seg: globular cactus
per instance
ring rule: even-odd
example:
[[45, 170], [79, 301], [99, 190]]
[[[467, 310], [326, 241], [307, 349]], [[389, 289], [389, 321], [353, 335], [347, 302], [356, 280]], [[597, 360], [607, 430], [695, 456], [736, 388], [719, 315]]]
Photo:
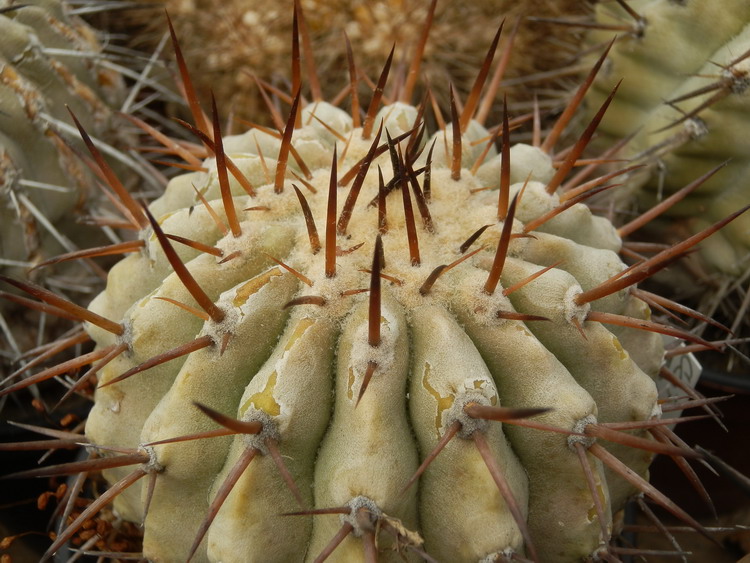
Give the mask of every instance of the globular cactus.
[[[723, 0], [714, 2], [655, 0], [628, 0], [624, 2], [603, 2], [596, 6], [596, 26], [602, 26], [590, 34], [591, 43], [610, 41], [614, 33], [620, 34], [594, 86], [590, 100], [593, 112], [618, 80], [624, 80], [612, 107], [603, 120], [600, 132], [613, 140], [635, 134], [620, 154], [650, 166], [631, 180], [633, 186], [645, 185], [636, 195], [644, 209], [671, 195], [712, 168], [728, 160], [725, 169], [704, 182], [696, 191], [668, 209], [672, 226], [693, 233], [750, 201], [750, 145], [745, 134], [750, 107], [750, 4], [742, 0]], [[706, 244], [701, 255], [711, 269], [738, 278], [750, 267], [750, 220], [744, 216]]]
[[[100, 387], [86, 429], [93, 443], [129, 447], [209, 430], [215, 425], [192, 406], [193, 402], [264, 428], [259, 436], [205, 440], [152, 447], [158, 475], [146, 522], [145, 553], [154, 560], [183, 560], [215, 495], [248, 452], [259, 452], [211, 525], [206, 544], [210, 560], [227, 560], [237, 552], [294, 561], [320, 552], [341, 524], [335, 516], [273, 518], [271, 514], [301, 509], [273, 465], [269, 442], [279, 449], [307, 507], [350, 506], [354, 519], [360, 496], [373, 519], [381, 512], [424, 534], [426, 551], [443, 560], [474, 560], [507, 550], [522, 551], [523, 537], [509, 507], [470, 438], [480, 434], [508, 482], [518, 512], [545, 558], [570, 559], [593, 553], [604, 540], [573, 440], [528, 429], [501, 430], [501, 424], [472, 419], [463, 410], [466, 405], [554, 408], [539, 420], [567, 431], [581, 431], [587, 423], [646, 420], [657, 414], [655, 384], [630, 357], [614, 334], [596, 322], [585, 322], [591, 307], [579, 295], [625, 268], [616, 255], [620, 242], [611, 226], [579, 204], [533, 232], [533, 237], [509, 239], [512, 216], [498, 223], [497, 191], [472, 192], [495, 180], [492, 160], [470, 175], [474, 158], [467, 146], [459, 179], [453, 180], [442, 146], [445, 133], [437, 133], [429, 187], [406, 174], [427, 164], [396, 159], [402, 171], [390, 169], [387, 154], [376, 159], [358, 183], [360, 206], [335, 207], [339, 189], [330, 161], [336, 144], [342, 170], [347, 170], [381, 143], [364, 139], [347, 114], [322, 102], [306, 106], [291, 144], [311, 169], [310, 188], [303, 188], [313, 218], [326, 229], [325, 251], [312, 243], [290, 179], [273, 184], [280, 142], [256, 130], [224, 141], [227, 155], [258, 190], [249, 198], [235, 181], [233, 200], [223, 203], [215, 160], [205, 163], [210, 171], [177, 178], [150, 208], [164, 231], [221, 249], [221, 257], [190, 251], [182, 259], [206, 294], [213, 319], [204, 323], [169, 301], [194, 302], [148, 230], [148, 251], [129, 257], [112, 269], [108, 288], [89, 309], [107, 318], [123, 318], [120, 338], [91, 327], [100, 350], [129, 349], [101, 371]], [[531, 147], [515, 147], [528, 153], [527, 168], [514, 167], [514, 177], [534, 173], [516, 209], [515, 233], [561, 204], [543, 188], [553, 172], [548, 157]], [[456, 422], [464, 430], [419, 480], [425, 495], [417, 502], [417, 486], [399, 494], [421, 460]], [[610, 502], [618, 511], [631, 489], [591, 460], [610, 529]], [[385, 107], [376, 119], [394, 138], [415, 126], [416, 108], [398, 105]], [[460, 244], [487, 223], [482, 240], [489, 248], [434, 281], [435, 269], [461, 258]], [[192, 340], [198, 351], [117, 382], [121, 375]], [[388, 211], [377, 250], [378, 208], [366, 203], [378, 197], [378, 166], [392, 192], [379, 191]], [[120, 496], [118, 511], [134, 521], [144, 516], [140, 493]], [[193, 185], [220, 216], [239, 214], [225, 237], [193, 189]], [[636, 340], [655, 355], [644, 361], [659, 364], [662, 348], [648, 334]], [[622, 313], [636, 299], [624, 294], [609, 299], [608, 312]], [[570, 258], [515, 292], [503, 291], [558, 262], [563, 253]], [[474, 122], [462, 139], [463, 146], [491, 134]], [[635, 451], [627, 460], [642, 475], [651, 456]], [[392, 283], [362, 272], [384, 267]], [[402, 197], [427, 211], [400, 210]], [[360, 542], [350, 539], [339, 552], [343, 558]], [[275, 263], [272, 256], [300, 273], [302, 281]], [[370, 298], [348, 294], [370, 285]], [[337, 142], [327, 127], [352, 140]], [[258, 145], [270, 174], [266, 179]], [[352, 251], [336, 257], [336, 246]], [[110, 472], [113, 483], [126, 473]], [[286, 545], [271, 548], [279, 536]]]
[[[645, 482], [654, 452], [697, 458], [662, 422], [655, 383], [664, 355], [660, 332], [708, 343], [650, 319], [649, 296], [634, 286], [697, 239], [627, 269], [618, 256], [622, 243], [614, 227], [580, 203], [606, 183], [610, 175], [565, 192], [558, 189], [590, 138], [599, 115], [577, 145], [556, 162], [550, 155], [555, 141], [510, 147], [508, 119], [491, 129], [473, 119], [492, 60], [494, 44], [461, 111], [452, 103], [452, 119], [425, 141], [424, 106], [409, 105], [410, 92], [377, 111], [390, 62], [385, 67], [363, 121], [356, 106], [352, 115], [317, 98], [304, 105], [297, 85], [280, 131], [260, 128], [222, 139], [215, 103], [209, 127], [184, 76], [196, 123], [193, 129], [213, 156], [203, 162], [171, 143], [195, 171], [172, 179], [163, 196], [143, 210], [115, 181], [126, 217], [141, 231], [130, 255], [111, 269], [106, 289], [85, 310], [31, 284], [4, 279], [67, 314], [84, 320], [96, 350], [64, 367], [49, 368], [1, 391], [6, 394], [76, 366], [93, 365], [74, 387], [96, 375], [99, 382], [85, 432], [90, 447], [102, 457], [74, 465], [79, 470], [103, 469], [112, 487], [60, 533], [47, 554], [55, 552], [101, 507], [114, 500], [117, 514], [144, 525], [144, 557], [154, 561], [440, 560], [445, 561], [570, 561], [611, 556], [609, 543], [626, 500], [640, 490], [705, 534], [704, 528]], [[43, 468], [23, 475], [52, 475], [56, 468]], [[701, 234], [702, 238], [729, 222], [728, 218]], [[301, 84], [298, 66], [292, 84]]]

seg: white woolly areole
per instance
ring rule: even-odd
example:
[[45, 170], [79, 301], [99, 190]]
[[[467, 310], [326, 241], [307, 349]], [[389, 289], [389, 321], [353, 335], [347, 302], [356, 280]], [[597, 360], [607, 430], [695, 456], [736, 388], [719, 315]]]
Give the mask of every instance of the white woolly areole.
[[697, 117], [694, 117], [686, 120], [683, 127], [687, 134], [690, 139], [697, 139], [704, 136], [708, 134], [709, 130], [704, 120]]
[[456, 395], [452, 406], [445, 415], [444, 420], [444, 427], [447, 428], [457, 420], [462, 424], [457, 436], [469, 440], [476, 431], [485, 432], [490, 422], [480, 418], [474, 418], [468, 415], [464, 410], [467, 405], [473, 403], [483, 406], [491, 406], [490, 400], [480, 392], [472, 390], [465, 392]]
[[[349, 523], [353, 528], [352, 533], [355, 537], [361, 537], [364, 532], [373, 531], [378, 520], [382, 516], [382, 511], [372, 499], [364, 496], [356, 496], [345, 505], [351, 508], [349, 513], [340, 515], [341, 524]], [[364, 514], [360, 515], [360, 509]], [[363, 527], [364, 522], [367, 528]]]
[[142, 468], [149, 473], [159, 473], [165, 470], [164, 466], [159, 463], [157, 458], [157, 454], [155, 448], [151, 446], [144, 445], [140, 445], [139, 450], [143, 451], [149, 456], [149, 460], [142, 464]]
[[[244, 221], [240, 223], [241, 232], [240, 236], [236, 237], [230, 233], [225, 236], [218, 241], [215, 246], [223, 252], [223, 256], [226, 257], [237, 252], [241, 254], [246, 254], [248, 249], [252, 248], [254, 240], [257, 238], [257, 230], [251, 221]], [[231, 267], [234, 260], [229, 260], [221, 264], [221, 258], [217, 258], [217, 265], [220, 267]]]
[[493, 294], [487, 294], [484, 290], [484, 285], [488, 272], [478, 271], [471, 272], [470, 290], [464, 293], [464, 298], [471, 301], [468, 304], [475, 314], [475, 318], [480, 325], [500, 325], [510, 322], [517, 322], [497, 317], [498, 313], [515, 311], [511, 303], [510, 299], [502, 294], [502, 285], [498, 286]]
[[503, 561], [512, 561], [514, 556], [517, 552], [513, 549], [509, 547], [501, 551], [494, 552], [487, 555], [478, 561], [478, 563], [497, 563]]
[[750, 88], [750, 64], [746, 59], [733, 65], [731, 69], [722, 69], [721, 74], [723, 79], [729, 81], [731, 84], [731, 90], [733, 94], [742, 95]]
[[[209, 335], [216, 345], [220, 345], [227, 334], [231, 336], [234, 333], [237, 326], [241, 321], [241, 314], [240, 310], [232, 305], [231, 301], [234, 297], [234, 291], [230, 290], [222, 295], [217, 303], [218, 307], [225, 313], [223, 321], [217, 322], [210, 318], [204, 325], [200, 335]], [[220, 356], [217, 353], [215, 360], [219, 360]]]
[[[587, 449], [591, 447], [596, 441], [596, 437], [591, 437], [579, 435], [571, 435], [567, 437], [568, 447], [575, 452], [575, 445], [579, 443], [583, 445]], [[584, 434], [586, 427], [590, 424], [596, 424], [598, 419], [592, 414], [584, 417], [576, 422], [571, 430], [578, 434]]]
[[564, 317], [567, 322], [571, 322], [574, 319], [581, 323], [583, 323], [588, 315], [591, 307], [589, 302], [579, 306], [575, 301], [575, 297], [584, 292], [578, 283], [569, 287], [565, 293], [563, 300]]
[[133, 327], [132, 322], [129, 317], [120, 324], [123, 326], [123, 333], [115, 338], [115, 343], [119, 345], [120, 344], [126, 344], [128, 348], [128, 351], [132, 353], [133, 333]]
[[354, 337], [351, 354], [352, 362], [351, 366], [355, 373], [359, 377], [364, 375], [370, 362], [377, 364], [378, 368], [375, 372], [375, 377], [379, 373], [385, 373], [389, 371], [394, 361], [396, 344], [400, 336], [396, 317], [384, 308], [381, 313], [380, 328], [380, 344], [376, 346], [371, 346], [368, 341], [368, 323], [363, 323], [358, 327]]
[[262, 410], [250, 406], [244, 414], [242, 418], [242, 422], [260, 422], [262, 426], [261, 431], [257, 434], [243, 434], [242, 439], [248, 448], [254, 448], [264, 455], [268, 454], [268, 448], [265, 442], [269, 439], [276, 441], [280, 440], [280, 436], [277, 425], [272, 417]]
[[[151, 226], [149, 226], [138, 231], [137, 239], [144, 241], [145, 245], [143, 251], [148, 257], [152, 265], [156, 260], [155, 255], [162, 251], [157, 239]], [[171, 213], [158, 219], [161, 224]]]

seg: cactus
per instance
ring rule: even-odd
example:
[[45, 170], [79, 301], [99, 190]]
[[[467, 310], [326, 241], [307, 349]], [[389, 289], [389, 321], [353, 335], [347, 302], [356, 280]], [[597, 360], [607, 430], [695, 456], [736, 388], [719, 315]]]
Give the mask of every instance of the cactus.
[[[255, 0], [230, 0], [206, 10], [199, 2], [138, 0], [142, 6], [165, 5], [181, 38], [186, 58], [200, 90], [212, 90], [223, 103], [221, 109], [248, 120], [258, 120], [264, 115], [263, 104], [254, 76], [277, 85], [284, 83], [290, 55], [291, 20], [287, 16], [293, 5], [292, 0], [284, 0], [269, 6]], [[304, 11], [311, 43], [315, 46], [317, 63], [327, 80], [322, 85], [325, 99], [333, 99], [347, 86], [346, 55], [342, 47], [344, 31], [351, 41], [361, 73], [374, 79], [380, 71], [379, 66], [395, 43], [401, 48], [415, 49], [421, 23], [428, 11], [430, 2], [418, 0], [336, 1], [298, 0]], [[427, 82], [437, 85], [452, 83], [461, 95], [467, 93], [473, 81], [473, 63], [482, 56], [495, 31], [485, 23], [494, 20], [501, 14], [509, 18], [534, 13], [552, 16], [586, 11], [583, 3], [573, 0], [527, 0], [522, 4], [505, 0], [482, 0], [469, 3], [438, 2], [434, 18], [434, 35], [442, 39], [428, 43], [425, 49], [423, 75]], [[505, 73], [515, 84], [506, 86], [512, 99], [531, 98], [529, 84], [546, 86], [551, 91], [560, 93], [563, 80], [532, 76], [559, 67], [575, 57], [575, 49], [558, 44], [549, 49], [535, 48], [539, 42], [548, 41], [555, 28], [541, 24], [535, 26], [521, 25], [513, 43], [528, 56], [511, 58]], [[163, 33], [159, 19], [143, 8], [121, 19], [130, 33], [135, 27], [137, 46], [156, 45]], [[447, 89], [437, 87], [435, 93], [447, 108]], [[557, 105], [560, 99], [554, 94], [542, 102]], [[464, 33], [464, 29], [473, 29], [471, 34]]]
[[[636, 133], [626, 146], [625, 155], [646, 164], [650, 166], [631, 180], [633, 186], [644, 186], [637, 194], [641, 206], [646, 208], [674, 193], [707, 170], [728, 160], [725, 170], [709, 179], [690, 195], [669, 209], [670, 220], [684, 230], [696, 232], [750, 200], [750, 147], [745, 134], [746, 116], [750, 114], [750, 97], [747, 92], [750, 81], [750, 4], [742, 0], [672, 2], [667, 0], [630, 0], [619, 3], [600, 3], [596, 8], [596, 22], [603, 27], [592, 32], [589, 39], [593, 43], [610, 40], [615, 27], [621, 34], [613, 47], [608, 61], [592, 89], [591, 106], [593, 112], [616, 82], [623, 79], [619, 94], [602, 123], [601, 132], [614, 140]], [[705, 245], [701, 254], [705, 263], [713, 270], [739, 278], [750, 266], [750, 221], [744, 216]]]
[[[94, 232], [79, 223], [86, 216], [106, 226], [107, 199], [95, 183], [99, 181], [81, 158], [85, 148], [72, 126], [69, 112], [75, 113], [100, 146], [108, 149], [107, 157], [124, 182], [132, 187], [140, 176], [143, 187], [162, 188], [159, 179], [139, 156], [125, 153], [125, 146], [135, 144], [134, 127], [118, 114], [140, 100], [134, 94], [146, 79], [146, 72], [138, 75], [139, 62], [134, 61], [128, 71], [137, 79], [133, 92], [127, 92], [119, 63], [100, 41], [100, 34], [71, 12], [70, 6], [58, 0], [45, 0], [28, 3], [0, 1], [0, 255], [0, 272], [24, 276], [78, 292], [95, 291], [105, 272], [90, 264], [86, 269], [61, 267], [53, 272], [33, 269], [52, 256], [97, 242], [104, 244], [117, 235]], [[15, 357], [38, 340], [37, 332], [27, 327], [39, 323], [38, 319], [3, 301], [0, 324], [10, 343], [2, 356]], [[129, 94], [133, 94], [131, 102], [125, 102]], [[6, 372], [4, 360], [0, 372]], [[48, 327], [54, 335], [55, 327]]]
[[18, 262], [36, 263], [64, 249], [43, 224], [55, 224], [73, 209], [81, 206], [89, 194], [80, 188], [91, 184], [91, 177], [66, 140], [58, 134], [53, 120], [67, 119], [66, 105], [79, 114], [92, 134], [114, 137], [112, 103], [125, 92], [122, 79], [116, 72], [94, 65], [92, 55], [102, 50], [93, 32], [79, 19], [67, 16], [60, 1], [49, 1], [19, 6], [6, 0], [0, 20], [0, 48], [3, 61], [0, 106], [0, 181], [2, 192], [0, 218], [3, 259], [11, 264]]
[[[649, 297], [634, 284], [739, 215], [735, 213], [694, 238], [628, 269], [618, 256], [623, 242], [607, 219], [594, 216], [582, 202], [613, 176], [605, 176], [571, 191], [557, 190], [583, 151], [612, 96], [573, 149], [553, 160], [554, 139], [510, 147], [508, 115], [493, 129], [473, 118], [481, 101], [496, 98], [493, 87], [480, 99], [499, 35], [499, 31], [462, 110], [451, 104], [452, 119], [426, 140], [425, 105], [410, 106], [412, 92], [401, 90], [399, 100], [378, 109], [392, 59], [387, 61], [363, 121], [354, 96], [352, 115], [316, 97], [303, 105], [298, 65], [295, 69], [289, 115], [274, 129], [258, 128], [222, 139], [215, 102], [210, 123], [201, 111], [178, 49], [178, 60], [199, 136], [209, 157], [202, 162], [182, 147], [166, 142], [194, 171], [171, 180], [163, 196], [144, 209], [120, 186], [81, 126], [82, 135], [121, 201], [121, 210], [141, 235], [124, 250], [132, 253], [110, 270], [106, 289], [85, 309], [29, 283], [3, 278], [59, 312], [83, 320], [96, 349], [66, 365], [49, 368], [1, 390], [2, 396], [76, 367], [93, 365], [68, 393], [96, 376], [98, 384], [85, 438], [99, 457], [64, 467], [65, 472], [101, 469], [112, 486], [56, 537], [45, 558], [59, 550], [93, 514], [112, 501], [123, 519], [144, 522], [144, 557], [157, 561], [384, 560], [505, 561], [524, 556], [537, 561], [569, 561], [611, 556], [609, 544], [625, 501], [640, 490], [706, 535], [705, 529], [645, 481], [653, 453], [700, 458], [663, 425], [654, 380], [662, 370], [662, 332], [712, 346], [683, 331], [650, 320]], [[564, 127], [575, 102], [552, 129], [555, 136]], [[20, 475], [51, 475], [61, 468], [35, 469]], [[699, 398], [677, 405], [704, 405]], [[72, 437], [57, 434], [67, 447]]]

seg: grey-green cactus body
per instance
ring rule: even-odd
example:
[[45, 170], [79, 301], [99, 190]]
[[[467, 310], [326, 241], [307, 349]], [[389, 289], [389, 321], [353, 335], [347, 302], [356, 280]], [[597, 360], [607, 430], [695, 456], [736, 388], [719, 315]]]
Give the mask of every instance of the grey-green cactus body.
[[[633, 31], [619, 36], [589, 96], [593, 110], [619, 80], [623, 81], [613, 104], [598, 131], [614, 140], [635, 134], [625, 149], [626, 156], [650, 165], [630, 180], [633, 187], [645, 186], [638, 193], [639, 202], [645, 209], [685, 186], [715, 166], [728, 161], [725, 169], [711, 178], [689, 197], [670, 208], [671, 222], [678, 218], [693, 234], [750, 203], [750, 148], [746, 134], [750, 112], [750, 5], [742, 0], [702, 1], [634, 0], [627, 3], [641, 17], [637, 22], [614, 2], [602, 3], [596, 7], [596, 18], [599, 23], [633, 26]], [[714, 268], [736, 276], [745, 270], [750, 252], [750, 219], [741, 216], [718, 236], [707, 242], [701, 256]], [[610, 41], [614, 32], [598, 30], [589, 35], [592, 42]]]
[[[225, 315], [221, 321], [203, 321], [168, 300], [196, 306], [150, 230], [142, 232], [147, 247], [112, 268], [106, 289], [89, 308], [126, 326], [119, 338], [90, 325], [88, 329], [101, 348], [122, 341], [129, 349], [103, 369], [86, 433], [95, 444], [137, 448], [147, 443], [214, 430], [217, 424], [194, 407], [194, 401], [238, 420], [262, 422], [262, 434], [206, 438], [153, 446], [159, 469], [145, 522], [144, 555], [155, 561], [184, 561], [210, 506], [232, 474], [255, 452], [214, 519], [193, 560], [228, 561], [314, 560], [343, 526], [351, 531], [329, 558], [340, 561], [362, 560], [366, 535], [375, 533], [381, 560], [417, 560], [419, 548], [441, 561], [480, 561], [527, 553], [523, 531], [474, 442], [476, 432], [484, 438], [542, 561], [576, 561], [591, 555], [607, 543], [576, 448], [567, 435], [467, 417], [465, 405], [552, 408], [536, 420], [566, 431], [580, 432], [587, 422], [646, 420], [659, 414], [653, 377], [663, 355], [658, 335], [628, 328], [616, 332], [586, 318], [589, 311], [650, 313], [626, 291], [580, 306], [574, 297], [625, 269], [617, 254], [620, 242], [612, 226], [579, 203], [525, 235], [522, 226], [560, 204], [543, 186], [554, 171], [548, 157], [533, 147], [515, 147], [510, 161], [519, 201], [508, 256], [496, 290], [484, 289], [504, 223], [498, 220], [498, 189], [500, 159], [493, 149], [474, 175], [471, 141], [489, 136], [483, 127], [473, 122], [463, 137], [464, 156], [460, 179], [451, 178], [449, 133], [436, 132], [430, 172], [429, 223], [424, 223], [413, 203], [420, 258], [415, 260], [404, 202], [414, 189], [398, 185], [385, 197], [387, 225], [378, 222], [378, 167], [387, 184], [394, 175], [388, 153], [372, 162], [345, 233], [338, 233], [334, 275], [326, 266], [326, 249], [314, 250], [292, 182], [304, 193], [323, 239], [334, 145], [339, 156], [339, 177], [367, 154], [373, 139], [365, 139], [346, 113], [322, 102], [302, 109], [302, 127], [295, 129], [292, 144], [312, 173], [304, 183], [288, 175], [279, 194], [273, 187], [280, 141], [258, 130], [225, 139], [226, 154], [256, 187], [250, 198], [233, 178], [230, 183], [242, 234], [223, 233], [211, 214], [227, 224], [214, 158], [206, 161], [207, 171], [178, 176], [151, 208], [164, 231], [220, 248], [225, 259], [176, 244], [187, 268]], [[587, 455], [608, 528], [633, 490], [592, 455]], [[202, 337], [209, 345], [114, 384], [101, 386], [155, 356]], [[415, 108], [398, 103], [381, 109], [378, 120], [393, 138], [414, 127]], [[373, 321], [368, 292], [377, 234], [382, 236], [384, 263], [379, 317]], [[349, 514], [280, 515], [304, 510], [275, 465], [269, 444], [276, 444], [306, 508], [345, 508]], [[139, 485], [117, 498], [116, 508], [126, 519], [141, 520], [150, 487]], [[426, 290], [424, 284], [433, 269], [461, 258], [460, 245], [483, 225], [490, 225], [474, 245], [480, 252], [447, 270]], [[419, 465], [457, 420], [461, 430], [412, 487], [403, 489]], [[609, 448], [636, 472], [645, 476], [651, 456], [623, 447]], [[349, 190], [336, 186], [338, 217]], [[424, 168], [430, 140], [413, 169]], [[108, 480], [120, 479], [128, 470], [109, 470]], [[515, 320], [512, 314], [539, 316], [548, 320]], [[524, 285], [528, 277], [553, 264], [553, 268]], [[196, 197], [196, 190], [210, 203], [211, 211]], [[302, 175], [291, 157], [288, 165]]]
[[[72, 242], [57, 240], [63, 237], [76, 238], [75, 219], [69, 212], [83, 206], [86, 199], [96, 196], [91, 174], [75, 152], [83, 146], [55, 124], [56, 120], [70, 122], [68, 108], [78, 116], [92, 136], [119, 144], [128, 137], [117, 127], [113, 105], [124, 98], [124, 84], [118, 72], [101, 64], [102, 47], [94, 31], [78, 18], [67, 14], [67, 6], [56, 0], [44, 0], [31, 5], [10, 1], [0, 3], [5, 12], [0, 17], [0, 226], [0, 247], [6, 265], [33, 264], [72, 247]], [[61, 234], [52, 234], [55, 227]]]

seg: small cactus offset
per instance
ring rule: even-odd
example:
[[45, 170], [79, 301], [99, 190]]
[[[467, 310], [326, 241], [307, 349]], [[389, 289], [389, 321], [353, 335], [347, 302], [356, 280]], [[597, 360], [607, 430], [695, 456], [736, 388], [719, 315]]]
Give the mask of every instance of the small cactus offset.
[[[360, 111], [355, 63], [350, 63], [352, 113], [323, 101], [314, 65], [308, 64], [309, 101], [302, 96], [299, 37], [294, 33], [292, 89], [286, 115], [269, 103], [271, 127], [256, 127], [243, 134], [223, 137], [215, 101], [208, 120], [201, 109], [175, 40], [178, 63], [195, 125], [188, 126], [204, 146], [192, 149], [157, 136], [192, 170], [171, 180], [163, 196], [144, 208], [113, 180], [124, 216], [140, 234], [109, 274], [106, 288], [86, 310], [32, 284], [3, 278], [62, 314], [82, 320], [95, 348], [86, 355], [21, 380], [0, 391], [1, 396], [78, 367], [92, 365], [68, 393], [97, 378], [98, 383], [84, 438], [95, 457], [63, 468], [66, 472], [101, 469], [112, 486], [57, 535], [45, 558], [60, 550], [88, 519], [110, 502], [123, 519], [144, 523], [143, 556], [153, 561], [571, 561], [616, 559], [620, 514], [629, 498], [642, 492], [706, 536], [708, 531], [646, 481], [654, 453], [669, 454], [692, 477], [686, 458], [699, 458], [662, 421], [662, 412], [707, 403], [688, 387], [689, 400], [660, 405], [655, 380], [665, 374], [662, 332], [710, 348], [711, 343], [650, 318], [649, 302], [686, 309], [636, 288], [636, 284], [739, 215], [730, 215], [696, 237], [627, 268], [621, 259], [622, 240], [608, 220], [593, 215], [583, 202], [625, 169], [575, 186], [564, 184], [612, 99], [613, 91], [574, 148], [555, 154], [555, 143], [581, 98], [577, 97], [542, 142], [537, 119], [532, 144], [511, 146], [507, 107], [498, 125], [486, 127], [476, 109], [497, 97], [497, 84], [484, 87], [493, 64], [501, 26], [467, 98], [459, 105], [451, 88], [450, 119], [433, 110], [436, 132], [427, 131], [428, 102], [412, 106], [413, 86], [404, 85], [384, 95], [393, 58], [388, 59], [366, 108]], [[82, 134], [108, 179], [111, 173], [81, 127]], [[51, 475], [63, 469], [49, 466], [14, 476]], [[419, 73], [420, 58], [414, 59], [408, 73]]]
[[[619, 35], [590, 95], [592, 113], [618, 80], [623, 80], [619, 93], [599, 130], [614, 140], [635, 134], [626, 146], [625, 155], [650, 166], [632, 180], [634, 185], [646, 185], [637, 195], [644, 209], [671, 195], [714, 167], [727, 161], [725, 169], [706, 180], [693, 193], [671, 207], [668, 213], [685, 231], [696, 232], [750, 202], [750, 148], [746, 133], [750, 107], [750, 3], [743, 0], [698, 1], [628, 0], [624, 2], [602, 2], [596, 6], [596, 25], [601, 27], [590, 34], [590, 43], [609, 42], [615, 32]], [[705, 244], [701, 256], [713, 270], [739, 277], [750, 267], [750, 220], [744, 216]]]

